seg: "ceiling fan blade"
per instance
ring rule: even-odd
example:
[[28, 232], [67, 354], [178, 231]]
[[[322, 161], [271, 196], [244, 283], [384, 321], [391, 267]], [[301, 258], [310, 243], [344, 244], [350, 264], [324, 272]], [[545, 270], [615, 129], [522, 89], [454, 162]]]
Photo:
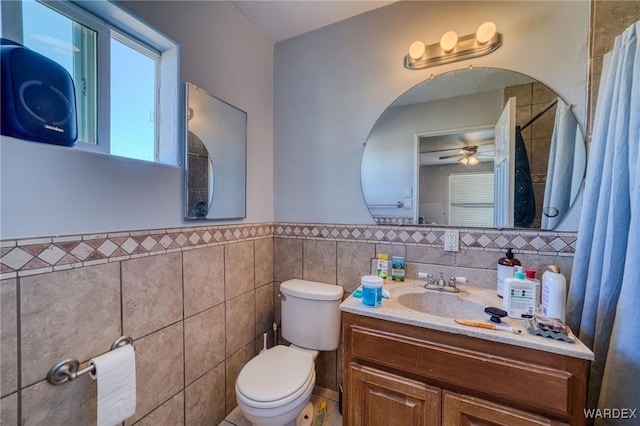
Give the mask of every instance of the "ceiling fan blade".
[[439, 157], [439, 160], [442, 160], [452, 158], [458, 157], [462, 158], [466, 155], [462, 154], [457, 154], [453, 155], [443, 156]]

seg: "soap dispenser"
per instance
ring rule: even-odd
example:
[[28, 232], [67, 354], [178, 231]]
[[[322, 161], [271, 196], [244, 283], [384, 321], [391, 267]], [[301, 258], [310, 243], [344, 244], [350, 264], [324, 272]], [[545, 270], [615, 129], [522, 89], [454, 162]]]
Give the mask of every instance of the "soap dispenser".
[[503, 288], [505, 279], [514, 277], [515, 267], [517, 266], [521, 266], [521, 262], [517, 259], [515, 259], [512, 250], [512, 248], [508, 248], [506, 253], [504, 257], [500, 258], [497, 265], [497, 293], [499, 297], [503, 297]]

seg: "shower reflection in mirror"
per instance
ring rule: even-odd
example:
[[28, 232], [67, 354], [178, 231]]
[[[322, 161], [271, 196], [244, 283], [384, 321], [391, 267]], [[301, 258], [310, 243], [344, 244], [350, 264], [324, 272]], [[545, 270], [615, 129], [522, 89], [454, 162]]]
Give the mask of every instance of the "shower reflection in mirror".
[[210, 219], [233, 219], [246, 217], [246, 129], [247, 117], [246, 113], [223, 101], [212, 96], [192, 84], [186, 83], [186, 111], [185, 176], [185, 218], [189, 220]]
[[[586, 148], [583, 133], [571, 108], [553, 90], [528, 76], [507, 70], [488, 68], [476, 68], [451, 71], [426, 80], [405, 92], [385, 110], [373, 127], [365, 144], [361, 164], [361, 184], [367, 206], [376, 223], [444, 226], [556, 229], [566, 217], [581, 188], [586, 167]], [[391, 207], [399, 200], [404, 207]]]

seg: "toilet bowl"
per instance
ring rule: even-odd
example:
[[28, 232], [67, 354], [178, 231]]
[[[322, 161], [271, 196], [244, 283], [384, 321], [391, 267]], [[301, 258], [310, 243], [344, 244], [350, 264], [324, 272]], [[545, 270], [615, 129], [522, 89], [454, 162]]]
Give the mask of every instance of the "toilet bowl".
[[314, 353], [291, 347], [278, 345], [260, 354], [251, 360], [244, 366], [237, 379], [235, 388], [238, 405], [247, 419], [256, 425], [274, 426], [295, 425], [297, 417], [309, 402], [315, 383]]
[[276, 346], [261, 353], [246, 364], [238, 375], [235, 388], [238, 405], [246, 418], [257, 425], [279, 426], [286, 425], [309, 426], [314, 415], [310, 400], [316, 379], [314, 363], [319, 351], [334, 351], [339, 347], [341, 315], [339, 308], [343, 294], [343, 288], [337, 285], [298, 279], [293, 279], [280, 283], [281, 317], [281, 326], [282, 336], [291, 346]]

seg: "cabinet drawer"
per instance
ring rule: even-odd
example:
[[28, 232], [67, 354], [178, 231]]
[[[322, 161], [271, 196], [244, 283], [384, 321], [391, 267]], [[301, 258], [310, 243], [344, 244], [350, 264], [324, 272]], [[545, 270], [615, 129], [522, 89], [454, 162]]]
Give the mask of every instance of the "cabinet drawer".
[[487, 352], [473, 351], [435, 342], [417, 339], [356, 326], [351, 327], [351, 358], [361, 360], [412, 374], [422, 378], [452, 385], [456, 388], [498, 397], [502, 400], [514, 402], [523, 407], [565, 418], [572, 414], [571, 393], [573, 376], [570, 372], [493, 355]]

